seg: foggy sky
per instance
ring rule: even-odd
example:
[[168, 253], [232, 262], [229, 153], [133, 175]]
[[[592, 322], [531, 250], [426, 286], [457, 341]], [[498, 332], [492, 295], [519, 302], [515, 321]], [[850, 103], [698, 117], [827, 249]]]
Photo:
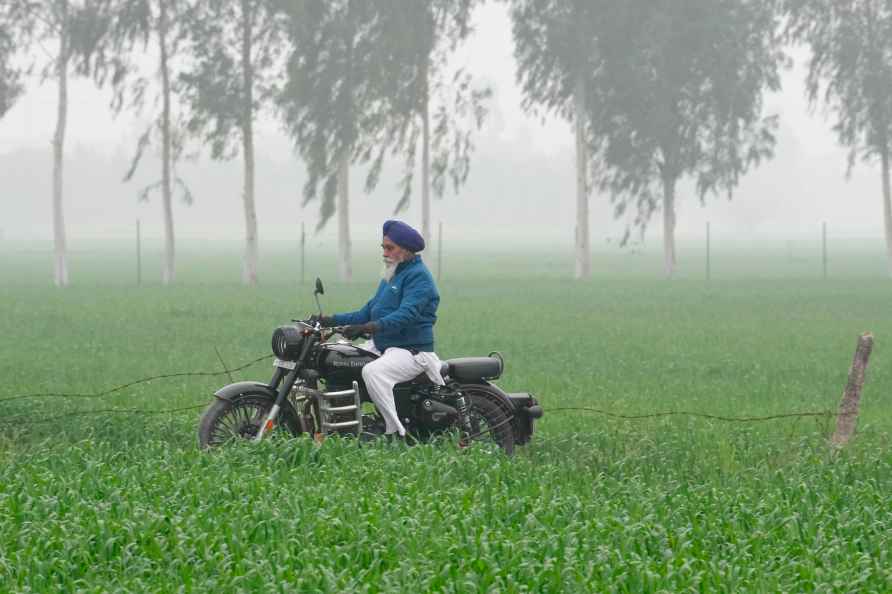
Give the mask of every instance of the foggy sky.
[[[486, 5], [475, 14], [476, 33], [453, 60], [495, 89], [489, 121], [477, 138], [470, 178], [458, 197], [451, 193], [432, 204], [432, 224], [443, 221], [447, 237], [565, 243], [572, 246], [575, 221], [574, 140], [569, 123], [553, 118], [538, 118], [522, 114], [520, 92], [514, 81], [513, 43], [505, 5]], [[797, 51], [797, 67], [785, 76], [783, 92], [767, 97], [765, 113], [781, 116], [777, 156], [744, 178], [731, 203], [724, 197], [710, 198], [703, 208], [687, 183], [679, 185], [677, 237], [681, 240], [703, 237], [709, 219], [715, 236], [741, 239], [818, 237], [822, 221], [828, 221], [832, 235], [843, 237], [882, 237], [879, 167], [859, 164], [849, 181], [845, 180], [846, 150], [839, 147], [823, 114], [810, 114], [803, 89], [803, 52]], [[121, 184], [137, 139], [147, 124], [124, 115], [113, 121], [108, 105], [108, 95], [75, 78], [70, 82], [64, 205], [68, 238], [131, 237], [138, 217], [148, 238], [162, 236], [160, 196], [145, 205], [136, 202], [137, 189], [161, 175], [157, 161], [145, 160], [135, 183]], [[56, 93], [53, 82], [38, 88], [32, 80], [30, 90], [0, 123], [0, 228], [6, 239], [51, 239], [51, 140], [55, 123]], [[302, 221], [311, 232], [317, 223], [318, 203], [300, 208], [303, 166], [276, 122], [268, 118], [259, 123], [257, 133], [257, 206], [260, 240], [296, 238]], [[240, 159], [221, 164], [205, 159], [181, 167], [180, 175], [191, 185], [196, 201], [190, 208], [176, 202], [174, 213], [178, 238], [240, 239], [245, 235], [241, 199], [242, 167]], [[364, 170], [353, 168], [351, 222], [354, 240], [374, 239], [397, 201], [398, 158], [385, 172], [376, 191], [367, 197], [362, 191]], [[627, 220], [615, 220], [607, 196], [591, 196], [592, 245], [596, 249], [623, 234]], [[421, 225], [417, 187], [411, 208], [398, 216], [415, 225]], [[656, 245], [660, 236], [659, 219], [655, 217], [647, 233], [647, 244]], [[335, 236], [334, 219], [317, 239], [325, 243]]]

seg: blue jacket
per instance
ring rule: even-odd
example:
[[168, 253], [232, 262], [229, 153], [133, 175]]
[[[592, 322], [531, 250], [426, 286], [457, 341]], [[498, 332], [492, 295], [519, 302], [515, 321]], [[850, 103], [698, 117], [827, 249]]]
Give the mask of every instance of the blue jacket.
[[333, 316], [335, 325], [357, 325], [374, 321], [379, 326], [373, 337], [376, 348], [382, 352], [391, 346], [431, 353], [434, 349], [433, 327], [440, 298], [433, 277], [418, 255], [411, 260], [399, 264], [391, 281], [382, 280], [374, 296], [363, 308], [357, 311]]

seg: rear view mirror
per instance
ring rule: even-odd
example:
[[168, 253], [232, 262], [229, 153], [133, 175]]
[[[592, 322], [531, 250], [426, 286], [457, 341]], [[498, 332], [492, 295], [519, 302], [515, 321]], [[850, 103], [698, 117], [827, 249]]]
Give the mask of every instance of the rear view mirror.
[[323, 315], [321, 305], [319, 301], [319, 295], [324, 295], [324, 288], [321, 279], [317, 277], [315, 283], [314, 297], [316, 302], [320, 317]]

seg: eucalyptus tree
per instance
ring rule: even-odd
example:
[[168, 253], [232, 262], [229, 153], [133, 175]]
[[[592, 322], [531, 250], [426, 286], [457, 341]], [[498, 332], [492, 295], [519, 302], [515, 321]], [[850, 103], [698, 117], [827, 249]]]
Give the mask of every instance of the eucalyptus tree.
[[635, 223], [643, 233], [653, 212], [662, 206], [665, 272], [671, 278], [675, 268], [676, 187], [681, 178], [692, 178], [702, 204], [708, 195], [724, 192], [730, 198], [742, 175], [774, 153], [776, 118], [763, 116], [764, 91], [780, 89], [780, 70], [786, 61], [782, 47], [779, 2], [772, 0], [687, 0], [614, 0], [606, 14], [599, 38], [600, 63], [596, 91], [588, 100], [594, 145], [598, 148], [599, 187], [611, 193], [619, 212], [630, 206], [637, 208]]
[[512, 27], [517, 63], [517, 79], [523, 93], [523, 108], [530, 113], [546, 113], [556, 115], [572, 123], [576, 142], [576, 191], [575, 278], [586, 279], [591, 276], [591, 253], [589, 219], [589, 196], [592, 184], [589, 173], [592, 160], [592, 131], [589, 119], [588, 100], [596, 95], [601, 58], [598, 49], [599, 27], [604, 27], [608, 2], [604, 0], [511, 0]]
[[[192, 0], [116, 0], [112, 28], [117, 52], [107, 60], [113, 65], [111, 83], [114, 89], [113, 110], [117, 113], [127, 109], [139, 115], [145, 111], [147, 103], [151, 103], [151, 123], [137, 141], [133, 159], [124, 179], [125, 183], [133, 178], [145, 153], [154, 145], [160, 144], [161, 178], [141, 189], [138, 194], [139, 200], [147, 200], [154, 191], [161, 190], [164, 228], [164, 257], [162, 269], [162, 282], [166, 285], [174, 282], [176, 274], [173, 205], [174, 186], [180, 190], [183, 202], [190, 205], [193, 196], [184, 181], [177, 174], [176, 165], [185, 155], [187, 137], [181, 117], [177, 119], [174, 113], [174, 102], [178, 91], [176, 64], [186, 46], [187, 22]], [[157, 68], [153, 75], [146, 75], [135, 64], [135, 56], [151, 50], [157, 52]], [[158, 85], [153, 92], [153, 81]]]
[[488, 113], [487, 103], [493, 92], [488, 88], [475, 85], [470, 75], [462, 70], [449, 71], [449, 60], [458, 46], [471, 35], [471, 12], [482, 0], [417, 0], [410, 2], [395, 0], [376, 0], [376, 25], [382, 33], [376, 37], [382, 59], [381, 66], [391, 83], [386, 89], [388, 110], [383, 116], [385, 122], [375, 163], [379, 170], [384, 147], [403, 155], [405, 166], [400, 184], [402, 194], [394, 209], [397, 213], [407, 208], [411, 199], [419, 143], [422, 151], [421, 161], [422, 235], [431, 240], [431, 192], [442, 198], [450, 181], [456, 194], [469, 176], [471, 155], [474, 149], [473, 134], [481, 128]]
[[18, 13], [18, 7], [11, 1], [10, 3], [0, 7], [0, 118], [2, 118], [15, 102], [24, 90], [21, 78], [21, 70], [14, 65], [17, 47], [16, 36], [21, 40], [22, 35], [19, 29], [23, 24], [21, 18], [23, 14]]
[[274, 7], [266, 0], [195, 0], [188, 17], [188, 68], [178, 76], [188, 111], [187, 129], [190, 134], [199, 136], [210, 147], [213, 160], [234, 159], [240, 152], [243, 160], [243, 203], [246, 229], [243, 268], [243, 281], [251, 286], [257, 284], [258, 230], [255, 200], [255, 167], [254, 124], [260, 110], [269, 104], [275, 95], [279, 78], [275, 68], [279, 63], [283, 39]]
[[892, 145], [892, 3], [888, 0], [788, 0], [789, 18], [788, 30], [794, 39], [807, 45], [812, 50], [806, 82], [807, 93], [812, 105], [823, 104], [835, 119], [833, 127], [840, 144], [848, 148], [848, 166], [850, 174], [859, 159], [880, 164], [882, 192], [883, 216], [889, 274], [892, 275], [892, 194], [890, 190], [890, 149]]
[[[52, 142], [53, 152], [52, 204], [54, 247], [54, 283], [62, 288], [70, 283], [67, 258], [67, 242], [64, 218], [63, 193], [64, 154], [69, 105], [68, 84], [70, 75], [83, 76], [91, 75], [105, 44], [110, 43], [107, 14], [110, 0], [7, 0], [4, 9], [9, 25], [6, 34], [19, 43], [26, 43], [30, 50], [29, 54], [34, 61], [31, 65], [39, 71], [42, 81], [55, 80], [57, 87], [56, 123]], [[10, 88], [14, 92], [19, 88], [15, 82]], [[13, 36], [16, 32], [22, 36]]]
[[[472, 144], [470, 127], [479, 127], [485, 114], [484, 102], [490, 91], [474, 88], [464, 72], [447, 79], [445, 65], [449, 50], [468, 35], [472, 0], [402, 2], [394, 0], [308, 0], [301, 2], [279, 0], [280, 8], [287, 18], [287, 34], [293, 48], [288, 61], [288, 79], [278, 100], [288, 129], [307, 166], [308, 180], [304, 187], [304, 204], [321, 195], [320, 228], [337, 212], [338, 216], [340, 277], [350, 278], [349, 205], [349, 168], [352, 163], [369, 164], [364, 190], [371, 193], [378, 184], [386, 155], [403, 154], [406, 166], [401, 182], [402, 195], [396, 206], [396, 213], [409, 206], [419, 142], [422, 146], [423, 233], [430, 238], [430, 189], [442, 196], [449, 179], [457, 189], [467, 178]], [[437, 107], [431, 127], [430, 106], [434, 94], [449, 95]]]
[[[381, 89], [386, 83], [376, 40], [374, 4], [360, 0], [309, 0], [305, 2], [282, 0], [280, 6], [286, 35], [291, 45], [286, 67], [287, 77], [278, 101], [286, 127], [306, 165], [308, 177], [303, 189], [303, 205], [320, 198], [320, 216], [317, 229], [322, 229], [336, 212], [338, 217], [338, 248], [339, 276], [343, 281], [352, 278], [349, 219], [349, 170], [352, 162], [367, 162], [374, 147], [375, 129], [381, 125]], [[366, 191], [371, 191], [377, 182], [378, 166], [372, 168], [366, 181]]]

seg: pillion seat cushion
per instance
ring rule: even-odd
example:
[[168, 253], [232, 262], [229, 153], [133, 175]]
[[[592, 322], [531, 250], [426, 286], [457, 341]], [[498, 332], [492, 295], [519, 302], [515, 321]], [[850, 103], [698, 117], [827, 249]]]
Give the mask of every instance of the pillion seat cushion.
[[459, 382], [473, 382], [482, 379], [491, 379], [498, 378], [501, 373], [501, 363], [498, 359], [490, 357], [469, 357], [463, 358], [450, 359], [444, 362], [441, 372]]

